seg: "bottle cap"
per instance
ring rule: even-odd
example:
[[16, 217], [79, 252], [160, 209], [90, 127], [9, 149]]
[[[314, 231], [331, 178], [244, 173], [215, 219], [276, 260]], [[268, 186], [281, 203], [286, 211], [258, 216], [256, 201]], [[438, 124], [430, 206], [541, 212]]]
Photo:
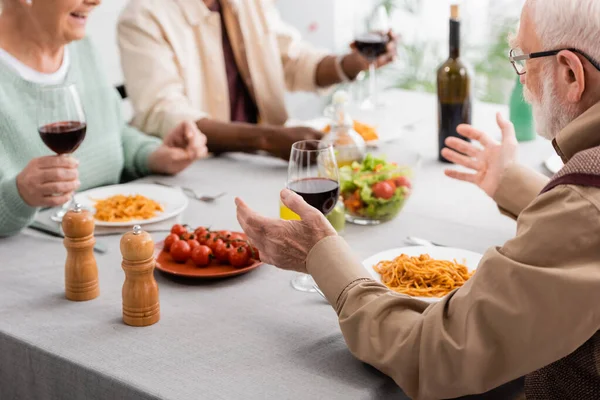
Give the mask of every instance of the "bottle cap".
[[339, 90], [333, 95], [332, 102], [335, 105], [348, 103], [349, 100], [349, 96], [347, 92], [343, 90]]
[[451, 19], [455, 20], [459, 20], [460, 18], [460, 7], [458, 4], [455, 4], [451, 5]]

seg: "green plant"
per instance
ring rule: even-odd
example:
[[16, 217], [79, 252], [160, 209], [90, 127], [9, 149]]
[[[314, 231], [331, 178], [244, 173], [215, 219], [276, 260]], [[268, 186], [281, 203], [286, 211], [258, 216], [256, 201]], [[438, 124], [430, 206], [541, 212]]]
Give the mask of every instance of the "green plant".
[[416, 14], [420, 11], [421, 5], [421, 0], [381, 0], [376, 6], [383, 6], [386, 10], [389, 17], [394, 11], [399, 9], [412, 14]]
[[492, 36], [493, 40], [491, 44], [476, 52], [482, 55], [474, 64], [474, 69], [476, 74], [480, 79], [481, 85], [477, 89], [479, 93], [477, 97], [484, 101], [496, 103], [506, 103], [506, 85], [510, 82], [514, 82], [514, 71], [508, 59], [508, 54], [510, 49], [508, 42], [508, 37], [518, 22], [513, 18], [508, 18], [493, 28]]
[[436, 69], [429, 60], [431, 55], [438, 53], [439, 47], [436, 43], [423, 41], [419, 41], [414, 43], [401, 45], [399, 49], [399, 58], [401, 61], [387, 69], [385, 75], [393, 78], [392, 83], [387, 86], [389, 88], [398, 88], [408, 90], [412, 90], [423, 91], [432, 93], [436, 92]]

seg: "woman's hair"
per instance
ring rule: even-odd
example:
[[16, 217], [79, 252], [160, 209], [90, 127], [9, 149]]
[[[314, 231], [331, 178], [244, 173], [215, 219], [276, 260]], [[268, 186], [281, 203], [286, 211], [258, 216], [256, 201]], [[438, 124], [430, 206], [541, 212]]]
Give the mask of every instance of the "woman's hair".
[[595, 59], [600, 61], [600, 42], [598, 38], [600, 34], [600, 1], [596, 0], [527, 0], [526, 4], [532, 17], [536, 32], [544, 47], [542, 50], [552, 50], [570, 47], [583, 51]]

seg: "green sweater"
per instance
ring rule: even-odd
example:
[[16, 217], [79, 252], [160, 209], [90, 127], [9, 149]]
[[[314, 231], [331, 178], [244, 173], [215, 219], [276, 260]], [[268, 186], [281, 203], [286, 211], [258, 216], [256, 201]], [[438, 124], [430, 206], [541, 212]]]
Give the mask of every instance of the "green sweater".
[[[150, 173], [147, 162], [149, 155], [161, 144], [158, 139], [148, 136], [127, 125], [121, 113], [121, 100], [116, 91], [109, 83], [102, 70], [102, 63], [88, 38], [69, 45], [71, 64], [66, 79], [66, 83], [75, 83], [82, 101], [87, 121], [86, 138], [74, 155], [79, 161], [80, 190], [118, 183], [122, 177], [135, 178]], [[42, 86], [24, 80], [14, 71], [0, 61], [0, 237], [15, 234], [32, 222], [38, 210], [27, 205], [20, 196], [16, 184], [16, 177], [33, 158], [55, 154], [40, 140], [36, 123], [36, 92]]]

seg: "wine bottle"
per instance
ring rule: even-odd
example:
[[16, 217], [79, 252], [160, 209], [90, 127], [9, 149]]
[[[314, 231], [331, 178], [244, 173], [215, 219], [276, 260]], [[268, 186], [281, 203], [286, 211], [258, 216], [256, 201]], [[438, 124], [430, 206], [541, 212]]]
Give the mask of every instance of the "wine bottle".
[[439, 160], [443, 162], [450, 162], [441, 155], [441, 151], [445, 146], [445, 140], [451, 136], [464, 138], [459, 135], [456, 130], [457, 126], [463, 123], [471, 124], [472, 107], [471, 94], [471, 80], [468, 69], [464, 63], [460, 60], [460, 26], [459, 5], [451, 5], [450, 33], [449, 39], [450, 47], [450, 54], [448, 60], [438, 69], [437, 76], [438, 102], [439, 148]]

